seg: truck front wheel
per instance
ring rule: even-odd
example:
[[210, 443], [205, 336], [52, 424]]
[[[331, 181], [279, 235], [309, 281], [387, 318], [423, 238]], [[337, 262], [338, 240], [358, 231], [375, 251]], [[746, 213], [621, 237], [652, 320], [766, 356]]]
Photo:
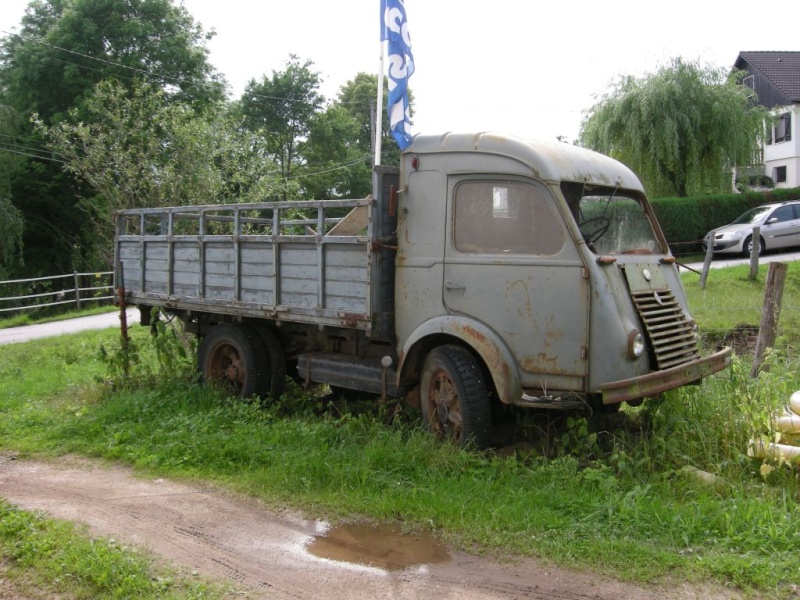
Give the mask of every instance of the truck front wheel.
[[489, 405], [487, 388], [479, 364], [469, 351], [459, 346], [447, 345], [435, 349], [427, 356], [423, 368], [420, 388], [422, 413], [428, 428], [438, 436], [463, 446], [471, 444], [478, 448], [489, 446], [491, 433], [491, 410]]
[[268, 388], [270, 371], [267, 353], [262, 342], [253, 332], [242, 326], [231, 324], [220, 324], [213, 327], [203, 340], [198, 353], [198, 367], [206, 382], [213, 382], [222, 384], [234, 395], [245, 398], [261, 393]]

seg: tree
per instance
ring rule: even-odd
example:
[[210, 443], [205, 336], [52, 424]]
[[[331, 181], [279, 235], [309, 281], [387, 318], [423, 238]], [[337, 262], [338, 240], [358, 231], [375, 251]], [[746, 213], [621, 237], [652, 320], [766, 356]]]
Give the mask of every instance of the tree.
[[311, 120], [308, 139], [302, 143], [301, 148], [304, 164], [298, 171], [303, 196], [310, 199], [347, 198], [362, 198], [369, 194], [371, 187], [370, 169], [372, 158], [367, 147], [366, 151], [358, 142], [360, 123], [340, 105], [334, 103]]
[[[264, 76], [259, 83], [254, 78], [249, 81], [239, 103], [245, 126], [250, 131], [260, 135], [266, 142], [266, 152], [273, 160], [285, 182], [290, 182], [294, 175], [294, 170], [304, 162], [299, 148], [311, 131], [312, 122], [324, 103], [324, 98], [319, 94], [320, 74], [312, 70], [313, 62], [309, 60], [302, 62], [296, 55], [290, 55], [284, 71], [273, 71], [271, 77]], [[286, 188], [281, 195], [284, 200], [289, 197]]]
[[[377, 75], [360, 72], [354, 78], [342, 86], [336, 102], [353, 117], [360, 125], [360, 131], [357, 141], [360, 148], [374, 155], [372, 122], [376, 111]], [[382, 117], [381, 140], [381, 164], [388, 165], [399, 165], [399, 148], [391, 134], [388, 121], [388, 116], [385, 105], [380, 110]], [[384, 78], [384, 98], [388, 97], [388, 80]], [[411, 111], [413, 116], [413, 95], [409, 92]]]
[[0, 88], [4, 89], [7, 102], [23, 113], [35, 113], [48, 123], [59, 122], [71, 109], [79, 106], [97, 83], [112, 78], [132, 91], [135, 82], [144, 80], [163, 89], [166, 95], [179, 102], [202, 106], [214, 105], [224, 99], [224, 81], [216, 74], [208, 61], [208, 52], [204, 44], [214, 34], [204, 33], [182, 5], [176, 7], [171, 0], [33, 0], [23, 18], [21, 32], [5, 38], [0, 56]]
[[581, 126], [580, 144], [620, 159], [640, 175], [651, 195], [675, 195], [680, 196], [726, 190], [730, 188], [730, 169], [738, 164], [751, 164], [754, 151], [763, 137], [765, 113], [751, 98], [752, 91], [740, 85], [742, 73], [730, 74], [724, 70], [675, 59], [655, 73], [642, 78], [622, 77], [615, 83], [611, 92], [600, 99], [587, 113]]
[[[371, 192], [371, 172], [374, 159], [373, 129], [376, 112], [377, 76], [373, 74], [359, 73], [354, 78], [341, 87], [336, 100], [322, 112], [318, 112], [311, 122], [308, 139], [301, 144], [300, 151], [305, 165], [296, 172], [302, 175], [301, 180], [304, 196], [312, 198], [332, 198], [336, 197], [363, 198]], [[382, 123], [381, 165], [399, 165], [399, 149], [389, 130], [388, 117], [385, 110], [381, 110]], [[388, 92], [388, 83], [384, 81], [384, 98]]]
[[26, 152], [25, 147], [18, 144], [16, 137], [18, 129], [18, 116], [14, 110], [7, 106], [0, 105], [0, 279], [7, 279], [20, 264], [21, 260], [23, 221], [21, 214], [12, 203], [11, 192], [11, 179], [13, 175], [20, 167], [23, 161], [21, 154]]
[[[84, 106], [99, 81], [114, 80], [131, 93], [138, 81], [147, 81], [163, 90], [164, 97], [180, 104], [188, 103], [200, 110], [215, 109], [224, 98], [224, 81], [215, 74], [209, 63], [205, 44], [209, 37], [193, 20], [185, 9], [169, 0], [32, 0], [22, 22], [20, 33], [7, 36], [0, 47], [0, 102], [13, 107], [25, 120], [34, 113], [48, 126], [61, 122], [75, 112], [85, 121]], [[85, 229], [86, 217], [78, 210], [80, 197], [86, 194], [83, 184], [64, 171], [59, 157], [45, 157], [42, 138], [29, 126], [19, 134], [32, 155], [9, 183], [15, 205], [22, 213], [25, 221], [24, 244], [25, 263], [28, 274], [49, 274], [75, 268], [94, 268], [92, 246], [111, 246], [110, 239], [96, 239], [93, 229]]]
[[[270, 187], [280, 182], [272, 166], [251, 151], [251, 135], [245, 135], [237, 123], [223, 115], [197, 114], [190, 106], [166, 100], [164, 92], [146, 84], [136, 87], [132, 96], [119, 84], [109, 81], [98, 85], [94, 94], [85, 100], [81, 110], [73, 109], [69, 118], [49, 127], [41, 120], [36, 122], [37, 129], [57, 156], [64, 161], [66, 169], [87, 183], [96, 194], [83, 200], [81, 209], [92, 217], [102, 240], [111, 238], [111, 212], [127, 208], [199, 204], [217, 204], [259, 200], [273, 191]], [[79, 111], [87, 120], [79, 119]]]

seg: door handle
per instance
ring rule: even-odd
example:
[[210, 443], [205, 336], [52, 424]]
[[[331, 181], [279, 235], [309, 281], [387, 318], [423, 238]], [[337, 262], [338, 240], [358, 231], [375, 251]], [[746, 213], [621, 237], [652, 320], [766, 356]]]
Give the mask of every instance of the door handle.
[[454, 291], [459, 290], [463, 291], [465, 290], [465, 286], [455, 283], [449, 282], [445, 282], [444, 286], [445, 290], [450, 290]]

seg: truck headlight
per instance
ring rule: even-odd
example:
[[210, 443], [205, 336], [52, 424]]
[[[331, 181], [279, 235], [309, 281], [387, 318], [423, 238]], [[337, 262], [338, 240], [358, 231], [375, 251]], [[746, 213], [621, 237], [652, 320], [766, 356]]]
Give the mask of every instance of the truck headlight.
[[637, 359], [642, 356], [644, 349], [644, 339], [641, 333], [637, 330], [632, 330], [628, 336], [628, 354], [631, 359]]

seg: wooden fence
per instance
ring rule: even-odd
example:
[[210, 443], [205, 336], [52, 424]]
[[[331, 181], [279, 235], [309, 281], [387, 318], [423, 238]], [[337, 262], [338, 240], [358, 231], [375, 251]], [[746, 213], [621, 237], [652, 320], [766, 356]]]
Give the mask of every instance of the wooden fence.
[[0, 281], [0, 314], [64, 305], [73, 305], [77, 310], [89, 304], [108, 303], [114, 300], [113, 271], [93, 273], [75, 273], [37, 278]]

